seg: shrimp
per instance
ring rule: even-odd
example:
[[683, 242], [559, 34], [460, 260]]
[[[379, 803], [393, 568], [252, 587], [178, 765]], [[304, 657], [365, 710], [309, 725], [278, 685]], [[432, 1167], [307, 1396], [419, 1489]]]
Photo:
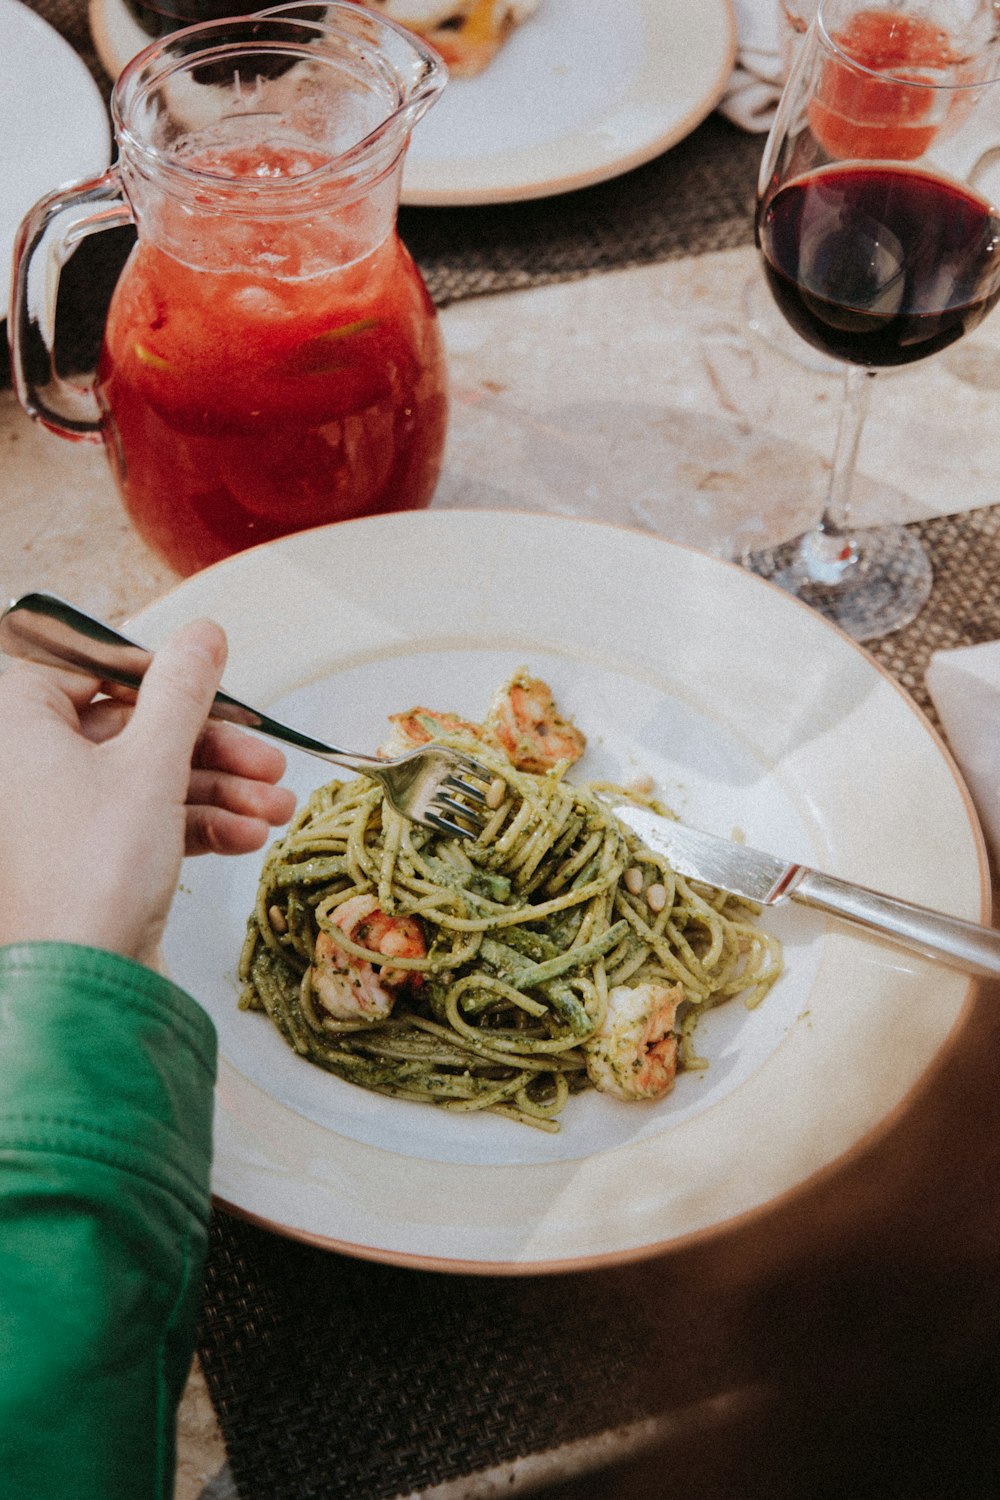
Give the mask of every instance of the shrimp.
[[388, 757], [395, 756], [428, 743], [436, 738], [458, 734], [465, 734], [478, 739], [482, 738], [482, 726], [471, 723], [450, 712], [441, 712], [421, 707], [415, 707], [406, 712], [389, 715], [389, 721], [392, 726], [390, 733], [379, 749], [379, 754]]
[[385, 756], [396, 755], [444, 736], [463, 735], [501, 748], [516, 769], [543, 774], [558, 765], [572, 764], [581, 758], [586, 744], [585, 736], [556, 708], [551, 688], [542, 680], [530, 677], [525, 669], [520, 669], [494, 696], [485, 724], [472, 723], [450, 712], [417, 707], [389, 716], [392, 730], [378, 752]]
[[[382, 1021], [390, 1014], [400, 988], [420, 983], [420, 973], [375, 965], [341, 949], [327, 931], [320, 930], [314, 946], [314, 960], [309, 972], [313, 993], [334, 1020]], [[360, 895], [351, 898], [333, 911], [332, 920], [351, 941], [387, 957], [426, 957], [426, 943], [420, 922], [414, 917], [389, 915], [382, 911], [374, 895]]]
[[646, 983], [634, 987], [620, 986], [610, 990], [607, 1012], [601, 1027], [583, 1046], [587, 1056], [587, 1073], [596, 1089], [627, 1101], [659, 1098], [671, 1090], [676, 1076], [678, 1041], [673, 1029], [677, 1009], [684, 997], [683, 986]]
[[494, 697], [486, 721], [487, 732], [499, 743], [516, 768], [531, 772], [543, 773], [562, 763], [573, 764], [582, 756], [586, 743], [585, 736], [556, 708], [551, 688], [542, 680], [531, 677], [521, 668]]

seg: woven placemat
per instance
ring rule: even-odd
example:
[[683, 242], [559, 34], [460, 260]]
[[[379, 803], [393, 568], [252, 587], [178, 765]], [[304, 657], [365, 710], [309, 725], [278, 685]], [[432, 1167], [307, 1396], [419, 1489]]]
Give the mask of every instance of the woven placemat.
[[[1000, 638], [1000, 505], [909, 524], [905, 529], [921, 543], [930, 563], [933, 577], [930, 596], [912, 623], [883, 637], [865, 642], [867, 651], [907, 690], [939, 730], [941, 726], [925, 683], [926, 668], [934, 651], [966, 646]], [[751, 556], [749, 562], [754, 571], [780, 583], [785, 572], [794, 571], [797, 547], [793, 541]], [[824, 589], [805, 590], [802, 598], [824, 612]], [[907, 582], [908, 558], [899, 569], [900, 582]]]
[[930, 599], [913, 623], [879, 640], [868, 643], [868, 652], [902, 684], [936, 725], [936, 714], [925, 685], [925, 672], [933, 652], [1000, 639], [1000, 505], [951, 516], [932, 519], [909, 527], [922, 541], [931, 560], [934, 582]]
[[753, 203], [763, 139], [738, 130], [715, 113], [685, 140], [645, 165], [612, 180], [568, 194], [516, 204], [445, 209], [401, 209], [400, 232], [419, 265], [435, 301], [441, 306], [466, 297], [529, 287], [748, 244], [753, 240]]
[[665, 1327], [653, 1303], [634, 1288], [632, 1270], [509, 1279], [442, 1275], [358, 1261], [280, 1237], [220, 1211], [214, 1215], [199, 1354], [241, 1500], [393, 1500], [654, 1416], [668, 1405], [687, 1407], [716, 1393], [719, 1379], [704, 1347], [699, 1296], [692, 1295], [690, 1325]]

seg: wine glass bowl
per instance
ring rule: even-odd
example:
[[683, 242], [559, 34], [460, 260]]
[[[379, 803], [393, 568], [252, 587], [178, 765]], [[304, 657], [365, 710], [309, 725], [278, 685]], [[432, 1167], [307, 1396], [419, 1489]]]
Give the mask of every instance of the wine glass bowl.
[[826, 508], [816, 529], [758, 567], [817, 607], [858, 640], [879, 637], [915, 618], [931, 588], [930, 566], [917, 539], [904, 528], [856, 528], [850, 522], [850, 490], [873, 373], [931, 357], [976, 327], [1000, 298], [1000, 216], [987, 192], [987, 163], [993, 161], [1000, 138], [998, 22], [992, 0], [821, 0], [816, 20], [800, 46], [761, 163], [755, 233], [769, 290], [787, 323], [808, 345], [844, 364], [845, 392]]

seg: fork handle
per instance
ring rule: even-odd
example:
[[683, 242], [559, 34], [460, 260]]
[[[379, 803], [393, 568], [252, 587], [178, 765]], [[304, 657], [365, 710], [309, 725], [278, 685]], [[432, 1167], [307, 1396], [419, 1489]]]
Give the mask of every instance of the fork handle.
[[[111, 627], [51, 594], [34, 592], [13, 601], [0, 616], [0, 647], [6, 654], [43, 665], [65, 668], [131, 689], [137, 690], [152, 660], [152, 653]], [[221, 690], [215, 695], [208, 717], [237, 724], [349, 769], [384, 766], [376, 757], [348, 753], [287, 726]]]

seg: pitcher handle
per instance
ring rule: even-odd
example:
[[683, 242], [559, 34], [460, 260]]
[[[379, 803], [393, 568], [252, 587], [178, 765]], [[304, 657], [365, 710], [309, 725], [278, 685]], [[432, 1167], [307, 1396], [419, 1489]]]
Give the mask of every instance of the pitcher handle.
[[117, 166], [112, 166], [102, 176], [58, 189], [39, 201], [22, 221], [15, 241], [9, 328], [12, 374], [18, 399], [27, 413], [51, 430], [70, 439], [101, 441], [99, 405], [92, 386], [73, 383], [57, 373], [55, 358], [55, 322], [61, 270], [81, 240], [93, 233], [134, 223], [130, 205], [124, 195]]

